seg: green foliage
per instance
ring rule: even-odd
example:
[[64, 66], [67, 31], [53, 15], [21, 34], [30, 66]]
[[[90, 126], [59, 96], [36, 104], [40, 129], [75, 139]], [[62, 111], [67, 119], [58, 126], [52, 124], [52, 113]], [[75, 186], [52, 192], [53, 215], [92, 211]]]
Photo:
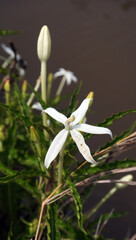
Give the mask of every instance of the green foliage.
[[[117, 171], [130, 168], [130, 170], [136, 167], [136, 160], [128, 159], [126, 153], [126, 159], [122, 161], [112, 158], [117, 153], [130, 146], [135, 144], [135, 135], [132, 139], [129, 135], [134, 132], [136, 125], [135, 121], [129, 128], [124, 130], [120, 135], [116, 136], [109, 142], [100, 147], [96, 150], [95, 157], [97, 163], [94, 167], [88, 163], [81, 165], [82, 163], [76, 156], [78, 149], [71, 137], [67, 137], [64, 154], [64, 169], [58, 173], [64, 173], [62, 186], [57, 191], [58, 169], [58, 155], [47, 170], [44, 165], [45, 156], [51, 143], [55, 137], [62, 129], [62, 124], [48, 116], [48, 126], [42, 119], [42, 114], [28, 106], [28, 98], [32, 93], [44, 110], [45, 108], [57, 106], [57, 109], [61, 109], [63, 100], [70, 102], [62, 111], [68, 118], [77, 107], [82, 83], [80, 82], [76, 90], [63, 96], [56, 96], [51, 100], [49, 91], [47, 104], [45, 103], [38, 92], [33, 89], [29, 83], [25, 83], [29, 88], [30, 93], [27, 92], [27, 86], [23, 95], [20, 85], [24, 79], [16, 74], [16, 72], [12, 73], [10, 69], [0, 67], [1, 81], [1, 88], [0, 90], [3, 94], [2, 102], [0, 102], [0, 197], [0, 223], [1, 221], [0, 231], [2, 228], [1, 239], [6, 240], [35, 239], [41, 206], [45, 204], [42, 218], [39, 226], [38, 239], [57, 240], [61, 239], [84, 240], [96, 239], [95, 233], [99, 223], [100, 216], [89, 219], [85, 213], [83, 215], [83, 206], [86, 206], [86, 202], [93, 196], [96, 184], [91, 183], [102, 177], [106, 177], [112, 175]], [[127, 115], [136, 113], [135, 109], [114, 114], [99, 124], [97, 126], [107, 127]], [[10, 82], [9, 101], [5, 102], [4, 81], [8, 74]], [[101, 217], [101, 224], [108, 220], [122, 216], [123, 215], [113, 213], [111, 217], [109, 212]], [[19, 31], [0, 30], [0, 36], [15, 34], [19, 33]], [[85, 140], [89, 139], [92, 135], [83, 133]], [[97, 239], [105, 239], [101, 233]], [[82, 185], [77, 192], [77, 183]], [[35, 139], [31, 133], [32, 128], [35, 133]], [[49, 134], [45, 138], [44, 130]], [[93, 211], [91, 205], [88, 211]], [[49, 84], [54, 84], [52, 79]], [[121, 142], [124, 148], [121, 148]], [[47, 200], [51, 198], [50, 203]]]
[[132, 110], [123, 111], [125, 112], [120, 112], [116, 114], [114, 114], [110, 117], [106, 119], [101, 123], [98, 124], [98, 126], [102, 126], [103, 127], [111, 125], [114, 121], [119, 119], [126, 115], [130, 114], [131, 113], [135, 113], [136, 111], [136, 109], [130, 109]]
[[136, 166], [136, 162], [135, 160], [128, 159], [121, 161], [117, 161], [110, 163], [111, 164], [104, 162], [106, 163], [104, 163], [99, 166], [100, 165], [93, 167], [83, 168], [77, 172], [75, 172], [74, 176], [77, 177], [80, 175], [80, 181], [82, 178], [83, 180], [85, 176], [87, 177], [91, 175], [92, 176], [98, 173], [105, 172], [109, 172], [109, 174], [112, 174], [112, 170], [117, 169], [121, 169], [125, 168], [134, 167]]
[[67, 116], [69, 117], [70, 114], [76, 109], [77, 105], [77, 98], [81, 88], [82, 84], [82, 82], [80, 82], [77, 88], [74, 93], [71, 97], [69, 106], [67, 110]]
[[32, 122], [30, 122], [29, 118], [19, 113], [21, 112], [17, 110], [14, 110], [14, 108], [9, 106], [3, 105], [5, 104], [0, 103], [0, 108], [4, 109], [4, 110], [8, 111], [12, 114], [13, 114], [14, 117], [18, 118], [24, 122], [25, 124], [25, 126], [30, 127], [32, 124]]
[[21, 32], [17, 30], [0, 30], [0, 36], [4, 36], [11, 35], [19, 34]]
[[50, 205], [48, 205], [47, 210], [47, 240], [59, 240], [60, 238], [59, 228], [57, 214], [57, 207], [55, 203], [54, 203]]
[[83, 219], [82, 206], [80, 198], [80, 196], [74, 185], [69, 178], [66, 178], [66, 181], [69, 187], [73, 197], [75, 203], [77, 216], [79, 228], [81, 229], [81, 232], [82, 230], [85, 235], [86, 233], [86, 232], [83, 226]]

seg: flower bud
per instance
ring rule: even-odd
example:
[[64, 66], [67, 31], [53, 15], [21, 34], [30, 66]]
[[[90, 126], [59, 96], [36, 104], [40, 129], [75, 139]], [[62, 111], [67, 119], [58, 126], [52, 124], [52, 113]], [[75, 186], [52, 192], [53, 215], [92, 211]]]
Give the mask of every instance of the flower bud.
[[49, 73], [48, 78], [48, 82], [51, 83], [52, 83], [53, 78], [53, 74], [51, 73]]
[[93, 101], [94, 93], [95, 92], [90, 91], [92, 92], [89, 92], [89, 93], [86, 98], [86, 99], [90, 99], [89, 107], [91, 107]]
[[7, 79], [4, 85], [4, 89], [6, 92], [10, 92], [10, 81], [11, 80]]
[[86, 98], [87, 99], [93, 99], [94, 95], [94, 92], [91, 91], [91, 93], [90, 91]]
[[38, 38], [37, 47], [37, 53], [40, 61], [47, 61], [50, 56], [51, 48], [51, 39], [48, 27], [46, 25], [42, 27]]
[[26, 95], [27, 85], [27, 80], [24, 80], [22, 86], [22, 95], [25, 100]]
[[[120, 179], [120, 181], [125, 181], [129, 182], [132, 181], [133, 177], [131, 174], [129, 174], [125, 176]], [[126, 187], [127, 185], [128, 184], [118, 183], [116, 185], [117, 190], [118, 189], [122, 189]]]

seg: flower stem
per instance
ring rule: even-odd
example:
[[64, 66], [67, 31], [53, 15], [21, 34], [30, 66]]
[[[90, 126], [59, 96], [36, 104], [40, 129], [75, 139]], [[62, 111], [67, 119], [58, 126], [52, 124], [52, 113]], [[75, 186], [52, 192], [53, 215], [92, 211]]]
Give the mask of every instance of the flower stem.
[[62, 179], [63, 175], [62, 177], [63, 167], [64, 154], [65, 146], [65, 142], [60, 152], [59, 162], [58, 171], [58, 186], [62, 183]]
[[88, 215], [88, 216], [86, 217], [91, 218], [94, 213], [109, 199], [118, 189], [116, 186], [110, 190], [101, 200], [93, 209]]
[[4, 62], [1, 67], [3, 68], [7, 68], [11, 61], [12, 61], [12, 57], [10, 55]]
[[[47, 101], [46, 86], [46, 61], [41, 61], [41, 93], [42, 99], [45, 103], [46, 105]], [[47, 116], [45, 112], [42, 116], [43, 118], [43, 124], [46, 128], [47, 126]], [[44, 134], [46, 139], [48, 139], [48, 134], [46, 130], [44, 130]]]
[[[38, 91], [41, 84], [41, 78], [39, 77], [36, 82], [36, 84], [34, 88], [35, 91], [37, 92]], [[34, 93], [32, 93], [29, 98], [27, 102], [27, 106], [30, 106], [35, 96]]]
[[48, 76], [48, 81], [47, 94], [47, 102], [50, 98], [51, 89], [52, 87], [53, 75], [51, 72]]
[[63, 76], [57, 91], [56, 94], [56, 96], [59, 96], [61, 93], [63, 88], [66, 81], [66, 77], [64, 76]]

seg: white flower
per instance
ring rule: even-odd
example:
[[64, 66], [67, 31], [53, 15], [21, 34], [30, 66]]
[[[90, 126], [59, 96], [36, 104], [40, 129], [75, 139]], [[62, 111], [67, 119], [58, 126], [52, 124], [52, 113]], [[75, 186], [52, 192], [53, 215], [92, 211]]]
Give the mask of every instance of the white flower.
[[74, 73], [68, 70], [63, 69], [65, 68], [60, 68], [59, 71], [54, 74], [54, 78], [56, 78], [60, 76], [64, 76], [66, 80], [67, 85], [70, 85], [72, 81], [76, 83], [77, 81], [77, 79], [74, 75]]
[[12, 58], [10, 59], [14, 59], [16, 56], [16, 59], [18, 62], [21, 58], [20, 54], [17, 53], [15, 56], [15, 54], [13, 50], [9, 47], [8, 47], [4, 44], [2, 42], [1, 46], [4, 51]]
[[92, 126], [92, 125], [81, 123], [80, 125], [79, 123], [83, 118], [85, 116], [88, 109], [91, 98], [89, 99], [85, 99], [81, 104], [78, 109], [71, 114], [70, 118], [68, 118], [64, 115], [53, 108], [48, 108], [44, 110], [43, 111], [59, 122], [60, 122], [66, 127], [58, 133], [51, 144], [46, 155], [45, 160], [45, 167], [48, 168], [50, 164], [56, 157], [60, 151], [64, 144], [67, 138], [69, 133], [70, 133], [72, 138], [75, 142], [80, 152], [87, 161], [91, 163], [96, 163], [92, 156], [91, 155], [89, 147], [86, 144], [83, 135], [79, 132], [81, 131], [86, 133], [99, 134], [109, 134], [112, 138], [112, 133], [108, 128]]
[[43, 109], [40, 103], [39, 102], [35, 102], [31, 107], [33, 109], [40, 110], [38, 111], [43, 111]]

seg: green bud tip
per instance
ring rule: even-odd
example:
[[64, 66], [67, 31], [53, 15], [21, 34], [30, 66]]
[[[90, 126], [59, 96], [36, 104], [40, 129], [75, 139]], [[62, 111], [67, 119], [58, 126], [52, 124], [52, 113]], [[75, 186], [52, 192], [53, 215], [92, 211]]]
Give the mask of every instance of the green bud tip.
[[93, 99], [94, 95], [94, 92], [91, 91], [91, 93], [90, 91], [86, 98], [87, 99]]
[[22, 92], [26, 92], [27, 88], [27, 80], [24, 80], [22, 86]]
[[34, 127], [32, 126], [30, 126], [30, 132], [32, 141], [36, 142], [37, 140], [38, 142], [38, 135]]
[[49, 73], [48, 78], [48, 82], [50, 82], [51, 83], [53, 79], [53, 74], [51, 73]]
[[6, 92], [10, 92], [10, 81], [11, 80], [7, 79], [4, 85], [4, 89]]

